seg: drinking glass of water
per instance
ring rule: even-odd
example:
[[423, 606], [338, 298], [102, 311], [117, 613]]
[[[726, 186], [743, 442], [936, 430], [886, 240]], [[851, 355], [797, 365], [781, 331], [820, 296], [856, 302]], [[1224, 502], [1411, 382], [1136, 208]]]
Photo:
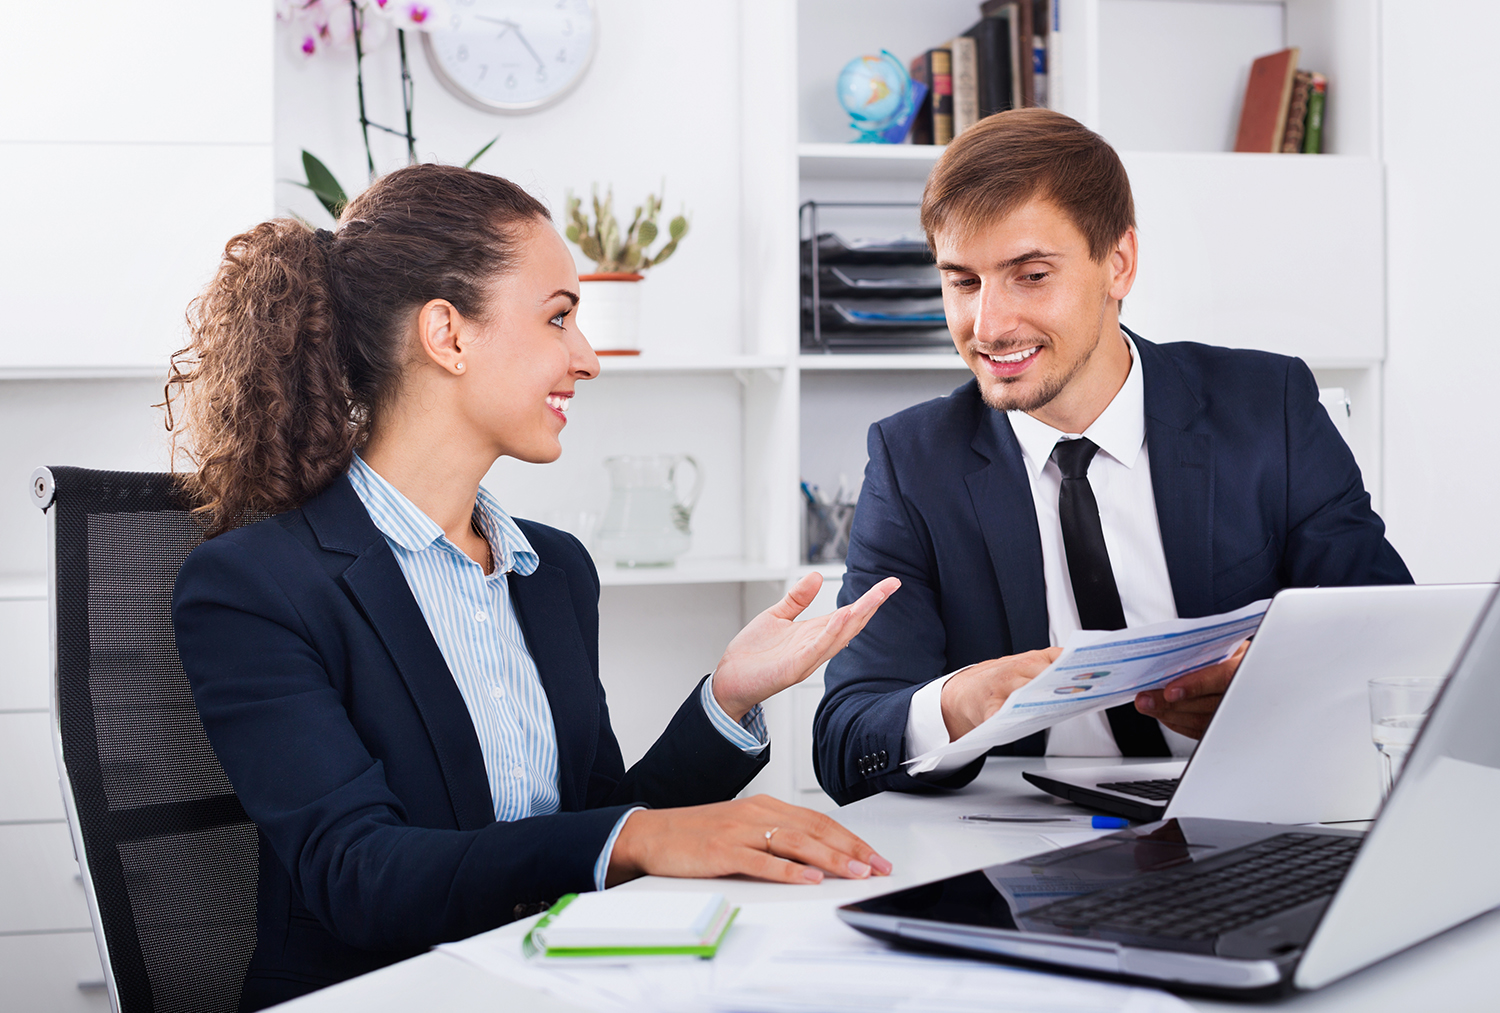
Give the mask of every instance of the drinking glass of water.
[[1388, 795], [1401, 770], [1443, 682], [1441, 677], [1395, 677], [1373, 678], [1368, 684], [1373, 739], [1378, 755], [1383, 800]]

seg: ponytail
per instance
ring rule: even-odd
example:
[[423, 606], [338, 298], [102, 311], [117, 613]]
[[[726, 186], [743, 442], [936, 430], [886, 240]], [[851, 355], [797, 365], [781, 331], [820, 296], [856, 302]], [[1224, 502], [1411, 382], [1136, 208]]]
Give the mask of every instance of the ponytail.
[[[252, 513], [274, 513], [303, 501], [349, 467], [355, 444], [355, 429], [350, 424], [350, 391], [338, 350], [329, 287], [327, 246], [308, 228], [295, 220], [280, 219], [264, 223], [228, 241], [220, 267], [207, 289], [188, 308], [191, 345], [174, 355], [166, 390], [166, 406], [176, 454], [179, 437], [190, 431], [193, 445], [185, 452], [198, 469], [183, 478], [213, 536], [233, 526]], [[186, 396], [189, 388], [203, 396], [188, 397], [176, 427], [171, 413], [174, 389]]]
[[300, 506], [345, 473], [377, 410], [397, 391], [406, 362], [410, 312], [432, 299], [445, 298], [467, 316], [484, 319], [488, 284], [512, 265], [522, 223], [549, 220], [545, 207], [506, 179], [447, 166], [416, 164], [377, 180], [345, 209], [336, 234], [288, 218], [265, 222], [229, 241], [215, 277], [187, 311], [191, 342], [173, 356], [164, 400], [175, 465], [181, 457], [197, 470], [179, 474], [212, 538], [257, 514], [274, 514]]

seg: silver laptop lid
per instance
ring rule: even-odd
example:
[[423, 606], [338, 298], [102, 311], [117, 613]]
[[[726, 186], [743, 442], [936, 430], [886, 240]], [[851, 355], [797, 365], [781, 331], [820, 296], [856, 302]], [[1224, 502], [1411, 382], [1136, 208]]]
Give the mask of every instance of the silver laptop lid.
[[1210, 726], [1183, 775], [1163, 817], [1201, 817], [1291, 824], [1372, 819], [1379, 804], [1378, 768], [1371, 739], [1366, 685], [1369, 679], [1388, 675], [1441, 676], [1448, 672], [1496, 585], [1491, 584], [1289, 589], [1277, 594]]
[[1492, 597], [1417, 741], [1400, 778], [1351, 869], [1318, 926], [1296, 970], [1295, 984], [1314, 989], [1500, 905], [1500, 864], [1494, 857], [1500, 838], [1500, 690], [1500, 604]]

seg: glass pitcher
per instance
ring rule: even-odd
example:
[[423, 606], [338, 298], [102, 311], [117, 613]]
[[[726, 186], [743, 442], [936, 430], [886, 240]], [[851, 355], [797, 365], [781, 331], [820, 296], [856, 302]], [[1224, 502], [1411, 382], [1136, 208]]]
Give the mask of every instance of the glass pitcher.
[[[652, 567], [669, 566], [691, 547], [690, 518], [701, 492], [703, 480], [702, 470], [697, 461], [689, 455], [614, 456], [605, 461], [611, 483], [611, 496], [598, 537], [598, 548], [605, 555], [613, 556], [620, 567]], [[677, 483], [678, 471], [683, 464], [691, 465], [693, 476], [691, 489], [686, 497], [679, 497]]]

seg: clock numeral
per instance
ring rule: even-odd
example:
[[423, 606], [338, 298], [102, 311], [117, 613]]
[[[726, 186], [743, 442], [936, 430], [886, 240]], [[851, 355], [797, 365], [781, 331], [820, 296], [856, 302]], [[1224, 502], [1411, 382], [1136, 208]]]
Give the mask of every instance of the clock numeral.
[[571, 36], [573, 33], [573, 27], [571, 18], [565, 19], [565, 22], [561, 34], [564, 36]]
[[557, 54], [556, 61], [563, 64], [567, 63], [568, 57], [567, 49], [560, 49]]
[[518, 83], [513, 73], [506, 76], [505, 83], [506, 89], [514, 89]]
[[469, 54], [466, 45], [460, 45], [457, 50], [456, 56], [459, 61], [467, 61]]
[[479, 75], [478, 80], [482, 81], [486, 75], [487, 69], [487, 64], [479, 64]]

